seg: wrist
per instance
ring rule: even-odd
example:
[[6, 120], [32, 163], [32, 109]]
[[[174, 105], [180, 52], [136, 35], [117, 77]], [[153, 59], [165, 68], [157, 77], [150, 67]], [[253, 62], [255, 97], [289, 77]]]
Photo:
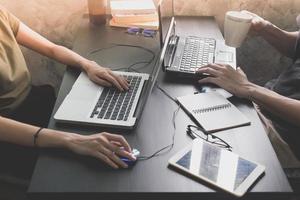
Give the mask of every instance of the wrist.
[[80, 140], [81, 142], [83, 136], [78, 134], [72, 133], [67, 133], [67, 137], [64, 138], [63, 147], [64, 148], [72, 151], [74, 144], [76, 145], [76, 144], [80, 143]]
[[272, 28], [273, 30], [274, 26], [270, 21], [264, 20], [263, 24], [264, 24], [262, 28], [260, 29], [259, 34], [260, 36], [264, 37], [266, 35], [270, 34], [270, 30], [272, 33]]
[[54, 148], [68, 148], [69, 141], [71, 140], [74, 134], [50, 129], [44, 129], [41, 131], [36, 143], [38, 147], [47, 148], [49, 147]]
[[257, 85], [250, 82], [249, 83], [246, 87], [246, 94], [245, 98], [251, 101], [255, 101], [255, 94], [257, 90], [258, 86]]
[[87, 73], [88, 72], [90, 67], [94, 61], [88, 60], [89, 59], [84, 59], [80, 61], [79, 60], [79, 65], [82, 71], [85, 71]]

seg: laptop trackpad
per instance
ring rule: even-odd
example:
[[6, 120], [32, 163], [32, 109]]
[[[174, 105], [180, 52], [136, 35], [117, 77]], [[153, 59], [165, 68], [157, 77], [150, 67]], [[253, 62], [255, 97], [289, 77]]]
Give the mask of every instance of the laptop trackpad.
[[69, 92], [68, 98], [76, 100], [86, 100], [88, 102], [98, 97], [101, 92], [103, 89], [103, 87], [99, 86], [94, 86], [94, 87], [90, 85], [80, 85], [75, 88], [74, 87], [70, 93]]
[[232, 63], [234, 60], [233, 55], [234, 57], [233, 52], [221, 50], [219, 50], [216, 54], [215, 63]]

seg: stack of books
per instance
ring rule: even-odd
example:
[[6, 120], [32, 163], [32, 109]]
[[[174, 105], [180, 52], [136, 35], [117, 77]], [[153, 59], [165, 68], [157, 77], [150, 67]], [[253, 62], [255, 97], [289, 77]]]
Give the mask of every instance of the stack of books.
[[153, 2], [153, 0], [111, 0], [110, 3], [112, 18], [110, 21], [110, 25], [112, 26], [123, 27], [136, 27], [146, 29], [150, 29], [157, 30], [159, 25], [158, 20], [158, 16], [156, 8]]

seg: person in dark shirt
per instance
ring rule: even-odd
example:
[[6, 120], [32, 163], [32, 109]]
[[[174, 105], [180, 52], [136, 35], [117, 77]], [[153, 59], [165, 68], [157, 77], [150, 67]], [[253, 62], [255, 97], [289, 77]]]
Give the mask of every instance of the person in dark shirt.
[[[230, 66], [219, 64], [210, 64], [198, 70], [198, 73], [206, 73], [212, 75], [197, 82], [202, 83], [213, 83], [223, 88], [238, 97], [249, 99], [255, 103], [259, 114], [279, 159], [284, 168], [300, 168], [300, 79], [300, 36], [299, 31], [289, 32], [282, 30], [274, 25], [270, 22], [253, 13], [247, 11], [243, 11], [253, 16], [252, 23], [250, 31], [262, 37], [267, 41], [281, 53], [293, 59], [293, 64], [280, 74], [278, 78], [270, 81], [263, 87], [257, 85], [248, 81], [247, 77], [240, 67], [235, 70]], [[297, 22], [300, 28], [300, 14], [297, 18]]]

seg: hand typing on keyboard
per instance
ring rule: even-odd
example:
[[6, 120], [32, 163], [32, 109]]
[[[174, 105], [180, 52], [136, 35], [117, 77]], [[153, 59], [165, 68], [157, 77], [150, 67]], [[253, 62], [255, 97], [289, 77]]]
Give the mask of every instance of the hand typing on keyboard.
[[224, 89], [230, 93], [241, 98], [251, 98], [251, 97], [250, 93], [253, 86], [253, 83], [249, 82], [246, 75], [242, 70], [242, 69], [238, 67], [237, 70], [233, 69], [231, 66], [222, 64], [210, 64], [208, 65], [203, 67], [198, 70], [197, 73], [202, 74], [204, 73], [209, 75], [209, 76], [198, 81], [200, 84], [207, 83], [211, 83], [216, 85]]
[[125, 92], [120, 92], [113, 88], [105, 88], [102, 92], [92, 112], [90, 117], [92, 118], [96, 118], [110, 120], [127, 121], [128, 118], [139, 86], [141, 82], [141, 76], [127, 76], [126, 78], [128, 81], [130, 85], [129, 89]]
[[93, 61], [86, 61], [82, 66], [82, 67], [86, 72], [89, 78], [94, 82], [100, 85], [108, 87], [114, 86], [120, 90], [121, 91], [127, 90], [129, 89], [129, 85], [126, 79], [123, 77], [113, 73], [110, 69], [102, 67], [95, 62]]

